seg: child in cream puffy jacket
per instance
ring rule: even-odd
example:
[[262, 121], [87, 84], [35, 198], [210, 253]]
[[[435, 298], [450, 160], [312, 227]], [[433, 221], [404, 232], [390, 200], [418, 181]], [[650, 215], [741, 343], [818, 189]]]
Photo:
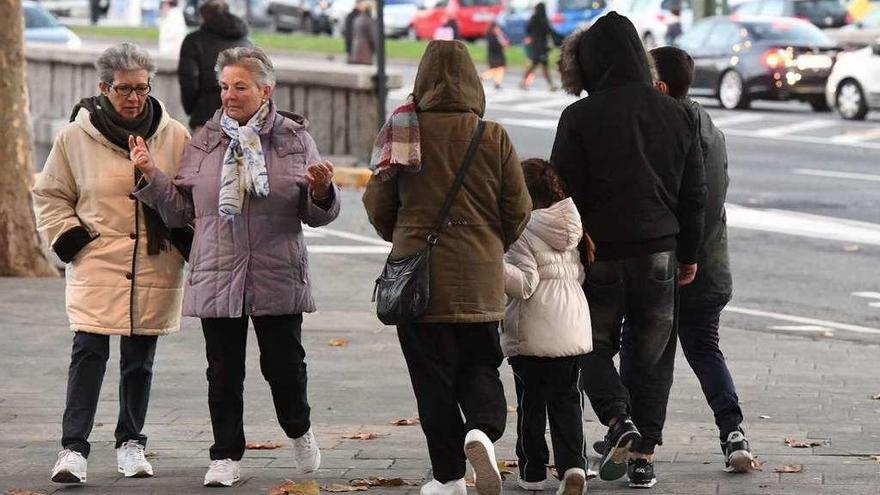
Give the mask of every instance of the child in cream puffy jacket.
[[554, 463], [561, 479], [558, 493], [581, 493], [585, 490], [587, 461], [583, 427], [584, 398], [581, 391], [580, 358], [592, 349], [590, 318], [587, 301], [581, 285], [585, 274], [577, 248], [584, 236], [580, 216], [571, 198], [566, 197], [561, 182], [548, 162], [536, 158], [521, 162], [534, 209], [526, 229], [505, 256], [505, 290], [508, 300], [501, 338], [502, 347], [514, 372], [518, 404], [517, 439], [516, 450], [520, 475], [519, 485], [526, 490], [544, 490], [550, 458], [545, 438], [546, 423], [549, 417]]

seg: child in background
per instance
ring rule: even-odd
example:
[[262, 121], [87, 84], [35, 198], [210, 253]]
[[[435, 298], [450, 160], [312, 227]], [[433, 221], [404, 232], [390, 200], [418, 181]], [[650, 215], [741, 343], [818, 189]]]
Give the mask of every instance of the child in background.
[[506, 64], [505, 49], [509, 46], [509, 42], [500, 26], [494, 20], [489, 27], [486, 35], [487, 45], [487, 58], [489, 69], [481, 75], [484, 80], [493, 80], [496, 91], [500, 89], [505, 75]]
[[533, 204], [533, 210], [526, 229], [505, 256], [505, 291], [509, 298], [501, 338], [502, 348], [514, 372], [518, 406], [516, 453], [520, 472], [519, 486], [526, 490], [545, 490], [549, 456], [545, 435], [546, 424], [549, 417], [555, 467], [562, 478], [557, 494], [580, 495], [585, 491], [587, 462], [583, 428], [583, 401], [579, 360], [592, 349], [589, 308], [581, 285], [584, 275], [578, 248], [584, 234], [579, 214], [571, 198], [566, 196], [560, 180], [548, 161], [530, 158], [522, 163], [526, 182]]

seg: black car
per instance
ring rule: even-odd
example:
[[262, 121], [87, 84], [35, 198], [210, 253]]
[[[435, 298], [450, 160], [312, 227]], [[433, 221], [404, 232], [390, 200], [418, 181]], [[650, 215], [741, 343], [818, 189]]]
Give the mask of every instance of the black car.
[[695, 62], [695, 75], [691, 94], [718, 98], [724, 108], [747, 108], [753, 99], [782, 100], [797, 100], [809, 102], [815, 111], [829, 111], [825, 96], [825, 87], [839, 49], [822, 31], [808, 22], [792, 18], [711, 17], [694, 24], [685, 34], [676, 40], [677, 45], [691, 54]]
[[746, 16], [793, 17], [808, 21], [820, 28], [835, 28], [844, 26], [852, 22], [852, 18], [848, 13], [846, 8], [839, 0], [752, 0], [734, 7], [731, 13]]

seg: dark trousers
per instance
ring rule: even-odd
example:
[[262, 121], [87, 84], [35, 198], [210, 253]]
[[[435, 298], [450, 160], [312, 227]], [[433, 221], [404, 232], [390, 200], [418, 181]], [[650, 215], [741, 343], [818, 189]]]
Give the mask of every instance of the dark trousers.
[[[209, 406], [214, 437], [214, 444], [210, 449], [210, 459], [215, 460], [226, 459], [241, 460], [245, 449], [245, 440], [243, 422], [243, 391], [245, 375], [245, 362], [248, 325], [248, 316], [236, 318], [205, 318], [201, 320], [206, 346]], [[307, 400], [307, 375], [304, 349], [301, 343], [302, 314], [252, 317], [260, 351], [260, 369], [270, 387], [278, 421], [289, 438], [297, 438], [305, 434], [310, 428], [310, 407]]]
[[714, 414], [716, 425], [718, 426], [722, 441], [726, 440], [727, 435], [738, 428], [743, 420], [743, 414], [738, 402], [738, 398], [733, 380], [719, 345], [719, 330], [720, 314], [725, 304], [705, 306], [684, 302], [679, 313], [679, 338], [685, 357], [698, 378], [707, 401]]
[[[614, 417], [630, 415], [643, 436], [641, 445], [635, 447], [637, 451], [650, 454], [656, 445], [662, 444], [662, 434], [669, 394], [672, 383], [676, 343], [674, 326], [675, 304], [677, 287], [676, 274], [676, 259], [672, 251], [624, 259], [595, 262], [591, 267], [584, 286], [589, 303], [592, 325], [593, 351], [582, 358], [584, 388], [600, 421], [607, 426]], [[614, 367], [613, 358], [620, 351], [620, 372]]]
[[586, 469], [586, 448], [583, 429], [583, 413], [584, 401], [581, 390], [580, 356], [551, 358], [541, 357], [517, 356], [509, 359], [514, 375], [518, 405], [516, 450], [521, 479], [532, 482], [538, 482], [546, 479], [546, 467], [550, 462], [545, 436], [546, 423], [549, 419], [554, 461], [559, 477], [571, 468]]
[[441, 483], [464, 478], [466, 461], [463, 450], [466, 432], [475, 429], [481, 430], [494, 442], [500, 438], [505, 428], [507, 415], [506, 401], [498, 369], [503, 359], [498, 332], [498, 322], [485, 323], [439, 324], [418, 323], [398, 326], [398, 336], [412, 382], [422, 428], [426, 437], [434, 478]]
[[[62, 424], [62, 446], [88, 457], [90, 452], [89, 436], [93, 427], [101, 388], [109, 355], [109, 336], [76, 331], [73, 337], [72, 351], [68, 379], [66, 403]], [[119, 414], [115, 434], [117, 448], [127, 441], [134, 440], [145, 446], [148, 438], [141, 433], [147, 412], [151, 387], [152, 369], [157, 340], [157, 336], [122, 336], [120, 340]]]

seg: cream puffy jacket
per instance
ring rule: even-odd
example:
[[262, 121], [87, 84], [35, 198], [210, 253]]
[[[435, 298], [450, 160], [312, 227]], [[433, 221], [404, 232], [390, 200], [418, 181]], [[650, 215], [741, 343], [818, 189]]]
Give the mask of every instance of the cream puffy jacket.
[[505, 256], [505, 291], [508, 297], [501, 339], [504, 354], [509, 357], [516, 356], [558, 357], [579, 355], [591, 352], [592, 346], [590, 316], [587, 301], [581, 285], [585, 274], [576, 248], [583, 235], [581, 218], [570, 197], [547, 208], [533, 211], [525, 230]]

